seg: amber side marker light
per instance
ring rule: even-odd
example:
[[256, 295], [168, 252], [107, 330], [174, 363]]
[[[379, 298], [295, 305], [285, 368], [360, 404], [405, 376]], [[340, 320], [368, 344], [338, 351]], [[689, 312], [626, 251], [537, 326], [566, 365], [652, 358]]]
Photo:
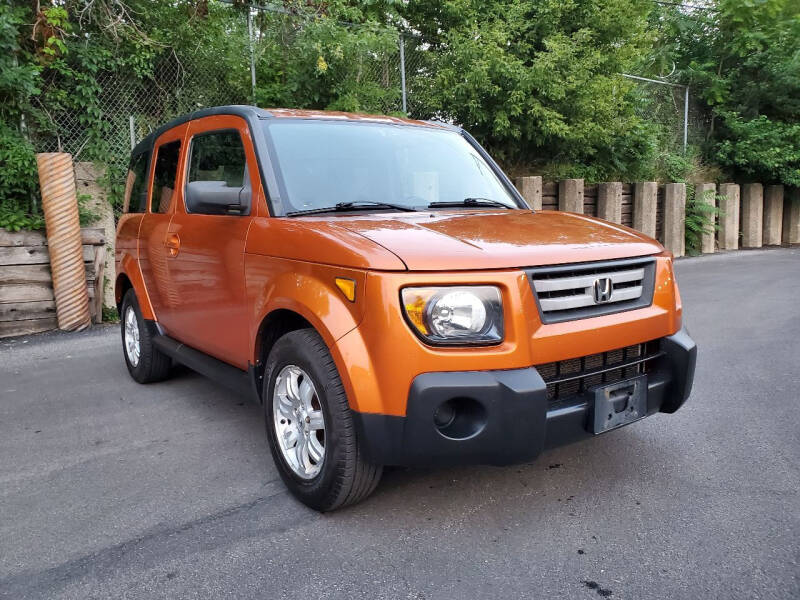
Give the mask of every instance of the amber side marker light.
[[424, 313], [429, 295], [427, 296], [410, 291], [404, 292], [403, 297], [405, 310], [408, 317], [411, 322], [418, 331], [424, 335], [428, 335], [430, 333], [424, 319]]
[[345, 278], [335, 278], [336, 285], [347, 299], [351, 302], [355, 302], [355, 294], [356, 282], [353, 280]]

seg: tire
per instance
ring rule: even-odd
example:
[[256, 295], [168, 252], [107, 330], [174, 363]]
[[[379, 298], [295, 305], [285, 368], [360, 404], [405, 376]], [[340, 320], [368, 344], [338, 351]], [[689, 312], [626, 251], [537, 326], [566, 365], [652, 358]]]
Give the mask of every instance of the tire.
[[[326, 512], [359, 502], [371, 494], [379, 482], [383, 467], [366, 461], [362, 443], [358, 437], [353, 418], [338, 371], [327, 347], [317, 332], [312, 329], [302, 329], [285, 334], [273, 346], [266, 364], [264, 390], [264, 408], [268, 441], [274, 461], [281, 477], [291, 492], [302, 502], [315, 510]], [[285, 440], [292, 435], [292, 421], [288, 425], [280, 423], [291, 420], [292, 415], [301, 415], [293, 424], [298, 429], [308, 424], [310, 433], [305, 442], [309, 459], [305, 461], [297, 461], [296, 449], [300, 448], [303, 432], [296, 433], [294, 449], [287, 449], [279, 443], [278, 436]], [[302, 399], [296, 412], [289, 414], [292, 381], [293, 377], [300, 396], [308, 397], [309, 412], [305, 413]], [[316, 426], [320, 412], [324, 418], [322, 434]], [[315, 462], [311, 454], [315, 446], [322, 459]], [[319, 444], [312, 443], [315, 435]], [[313, 392], [307, 391], [310, 383]], [[320, 454], [317, 449], [324, 444]], [[275, 394], [276, 385], [279, 393]]]
[[[154, 347], [151, 331], [143, 319], [134, 290], [129, 288], [123, 299], [120, 318], [123, 354], [129, 373], [134, 380], [142, 384], [163, 381], [169, 376], [171, 365], [171, 358]], [[138, 332], [138, 358], [128, 345], [129, 337], [133, 338]], [[135, 333], [130, 333], [133, 329], [125, 330], [130, 316], [135, 322]]]

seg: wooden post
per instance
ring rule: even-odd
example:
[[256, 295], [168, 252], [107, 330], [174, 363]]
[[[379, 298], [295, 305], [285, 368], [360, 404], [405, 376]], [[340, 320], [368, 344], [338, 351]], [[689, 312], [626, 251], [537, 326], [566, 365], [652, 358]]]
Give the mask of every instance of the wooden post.
[[793, 188], [788, 194], [787, 202], [784, 207], [784, 221], [783, 242], [790, 244], [800, 244], [800, 188]]
[[739, 185], [731, 183], [725, 183], [720, 185], [720, 217], [719, 240], [719, 249], [734, 250], [738, 249], [739, 223], [739, 213], [740, 191]]
[[[696, 184], [695, 191], [695, 202], [707, 204], [716, 208], [716, 185], [713, 183]], [[708, 226], [708, 230], [701, 234], [701, 253], [713, 253], [716, 249], [715, 236], [716, 217], [714, 216]]]
[[94, 304], [94, 323], [102, 323], [102, 311], [104, 303], [104, 279], [105, 273], [106, 251], [105, 245], [97, 246], [93, 266], [95, 276], [94, 285], [94, 296], [93, 300]]
[[656, 237], [657, 194], [658, 192], [658, 186], [657, 182], [637, 182], [634, 184], [633, 203], [633, 228], [652, 238]]
[[746, 248], [758, 248], [762, 246], [763, 240], [762, 222], [763, 220], [763, 186], [759, 183], [750, 183], [743, 186], [741, 195], [742, 207], [742, 246]]
[[771, 185], [766, 188], [765, 195], [764, 211], [763, 240], [763, 245], [780, 245], [781, 241], [783, 221], [784, 189], [783, 185]]
[[598, 187], [597, 208], [597, 217], [619, 224], [622, 223], [622, 182], [608, 182], [606, 183], [600, 183]]
[[664, 227], [664, 245], [676, 258], [685, 255], [685, 220], [686, 186], [684, 183], [672, 183], [665, 186]]
[[516, 187], [533, 210], [542, 210], [542, 176], [525, 176], [516, 178]]
[[583, 214], [584, 210], [584, 179], [567, 179], [559, 181], [559, 211], [563, 211]]

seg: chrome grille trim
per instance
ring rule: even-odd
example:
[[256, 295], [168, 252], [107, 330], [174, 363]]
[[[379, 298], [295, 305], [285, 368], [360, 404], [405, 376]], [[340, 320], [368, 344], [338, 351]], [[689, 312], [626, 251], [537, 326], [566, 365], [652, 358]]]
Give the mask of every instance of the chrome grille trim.
[[[648, 306], [652, 303], [655, 275], [655, 258], [630, 259], [534, 268], [527, 271], [543, 323], [552, 323], [603, 315]], [[608, 279], [611, 295], [606, 301], [598, 302], [595, 297], [595, 287], [597, 280]]]
[[[569, 276], [556, 279], [535, 279], [534, 284], [537, 292], [555, 291], [585, 288], [592, 288], [597, 275], [593, 275], [573, 276]], [[608, 276], [614, 283], [622, 283], [632, 281], [639, 281], [643, 279], [644, 275], [644, 268], [609, 273]]]

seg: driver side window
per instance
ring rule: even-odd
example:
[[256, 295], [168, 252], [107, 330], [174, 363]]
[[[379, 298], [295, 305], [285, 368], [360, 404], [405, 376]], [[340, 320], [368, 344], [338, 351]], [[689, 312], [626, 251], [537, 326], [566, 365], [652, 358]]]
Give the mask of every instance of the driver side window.
[[187, 183], [187, 212], [195, 214], [247, 214], [249, 210], [250, 188], [250, 181], [244, 147], [238, 130], [221, 130], [195, 135], [192, 140], [190, 150], [190, 159]]

